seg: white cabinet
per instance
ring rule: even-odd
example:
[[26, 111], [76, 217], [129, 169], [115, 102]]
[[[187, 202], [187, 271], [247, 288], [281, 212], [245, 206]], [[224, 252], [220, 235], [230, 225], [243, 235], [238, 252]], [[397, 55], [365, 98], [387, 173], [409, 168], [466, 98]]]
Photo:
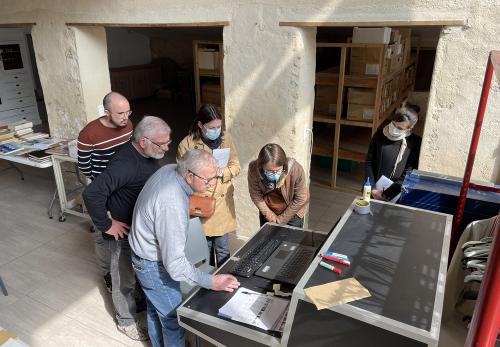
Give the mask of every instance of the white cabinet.
[[0, 124], [8, 124], [25, 119], [31, 121], [35, 124], [41, 123], [35, 97], [31, 65], [27, 50], [26, 37], [23, 29], [0, 29]]

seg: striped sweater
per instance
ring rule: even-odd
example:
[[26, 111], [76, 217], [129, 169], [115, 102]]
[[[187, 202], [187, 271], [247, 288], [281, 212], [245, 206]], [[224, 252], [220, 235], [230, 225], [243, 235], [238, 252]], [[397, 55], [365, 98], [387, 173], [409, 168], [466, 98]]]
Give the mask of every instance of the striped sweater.
[[87, 124], [81, 131], [78, 137], [78, 165], [83, 174], [92, 179], [93, 179], [106, 169], [108, 163], [116, 152], [130, 139], [133, 131], [132, 123], [129, 121], [125, 127], [120, 128], [110, 128], [103, 125], [99, 119], [97, 119]]

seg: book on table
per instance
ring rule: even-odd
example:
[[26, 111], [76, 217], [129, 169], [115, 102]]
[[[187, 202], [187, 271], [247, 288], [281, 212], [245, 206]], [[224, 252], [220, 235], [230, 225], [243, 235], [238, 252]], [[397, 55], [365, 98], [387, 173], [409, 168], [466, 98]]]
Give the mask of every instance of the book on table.
[[28, 154], [28, 158], [37, 161], [47, 161], [51, 159], [51, 155], [47, 153], [43, 150], [37, 150], [33, 151]]
[[0, 154], [9, 155], [7, 154], [12, 154], [19, 151], [23, 150], [23, 146], [21, 144], [14, 142], [8, 142], [10, 143], [2, 144], [0, 146]]
[[22, 129], [31, 128], [33, 127], [33, 123], [30, 121], [17, 121], [19, 122], [12, 123], [8, 125], [8, 127], [10, 130], [17, 131]]
[[48, 133], [36, 132], [32, 132], [34, 133], [31, 133], [20, 136], [20, 140], [21, 139], [25, 141], [32, 141], [38, 139], [42, 139], [46, 138], [50, 136]]
[[15, 131], [15, 135], [18, 137], [28, 134], [33, 133], [33, 128], [26, 128], [18, 130]]

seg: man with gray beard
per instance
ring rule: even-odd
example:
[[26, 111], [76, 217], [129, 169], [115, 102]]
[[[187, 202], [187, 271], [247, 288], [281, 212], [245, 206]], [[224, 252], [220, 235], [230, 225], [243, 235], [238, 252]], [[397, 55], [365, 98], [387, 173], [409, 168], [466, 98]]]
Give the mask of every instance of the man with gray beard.
[[131, 263], [131, 252], [127, 237], [132, 219], [134, 207], [138, 196], [149, 177], [155, 173], [159, 167], [158, 159], [163, 157], [171, 141], [170, 136], [171, 131], [168, 125], [160, 118], [149, 116], [143, 118], [135, 128], [131, 142], [125, 144], [113, 158], [104, 172], [97, 176], [86, 188], [83, 193], [85, 204], [96, 228], [96, 232], [102, 232], [105, 246], [111, 253], [111, 261], [112, 297], [116, 314], [117, 328], [133, 340], [147, 340], [148, 336], [145, 329], [137, 325], [136, 314], [136, 304], [134, 296], [135, 278]]

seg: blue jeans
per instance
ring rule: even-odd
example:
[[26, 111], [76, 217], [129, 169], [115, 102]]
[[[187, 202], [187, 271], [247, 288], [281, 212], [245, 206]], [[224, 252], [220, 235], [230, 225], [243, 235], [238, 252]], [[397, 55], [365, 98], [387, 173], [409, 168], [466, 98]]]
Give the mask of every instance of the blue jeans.
[[215, 249], [215, 254], [217, 262], [216, 267], [220, 267], [230, 256], [229, 243], [229, 236], [226, 232], [226, 234], [222, 236], [206, 237], [207, 241], [208, 248], [210, 256], [210, 265], [215, 266], [215, 262], [213, 258], [213, 249]]
[[137, 257], [134, 253], [132, 256], [132, 266], [143, 289], [146, 299], [147, 309], [148, 332], [153, 347], [161, 347], [165, 346], [174, 347], [184, 347], [184, 329], [178, 325], [176, 309], [180, 304], [182, 300], [182, 296], [179, 282], [172, 279], [164, 267], [162, 261], [151, 261]]

